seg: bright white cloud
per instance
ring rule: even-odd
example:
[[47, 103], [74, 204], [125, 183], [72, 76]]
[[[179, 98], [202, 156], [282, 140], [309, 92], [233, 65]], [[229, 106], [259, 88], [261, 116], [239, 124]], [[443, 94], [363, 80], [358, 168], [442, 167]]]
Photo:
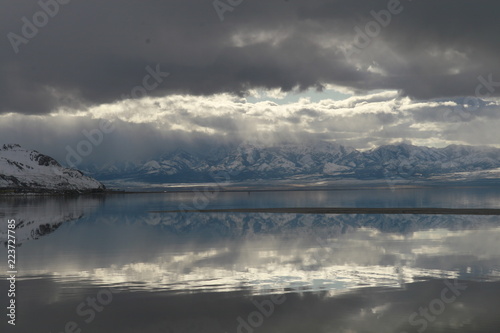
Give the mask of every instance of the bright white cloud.
[[134, 152], [162, 152], [195, 144], [197, 140], [207, 145], [222, 143], [248, 142], [268, 144], [279, 141], [299, 142], [320, 140], [333, 141], [359, 149], [367, 149], [382, 145], [404, 141], [419, 145], [441, 147], [451, 144], [498, 145], [498, 135], [500, 102], [494, 101], [483, 101], [479, 107], [464, 107], [459, 100], [414, 101], [407, 97], [403, 97], [396, 91], [379, 91], [366, 95], [358, 95], [340, 99], [331, 99], [327, 92], [324, 99], [315, 101], [307, 96], [287, 103], [288, 94], [278, 103], [268, 100], [269, 96], [283, 97], [280, 91], [259, 92], [264, 100], [251, 102], [247, 99], [228, 94], [220, 94], [208, 96], [178, 95], [122, 101], [111, 104], [104, 104], [84, 110], [67, 110], [45, 116], [31, 116], [15, 114], [0, 115], [0, 140], [4, 142], [14, 142], [47, 152], [47, 145], [58, 147], [56, 152], [51, 152], [55, 157], [62, 156], [66, 145], [74, 144], [83, 138], [82, 130], [96, 128], [97, 121], [103, 117], [116, 123], [117, 131], [109, 136], [102, 154], [108, 156], [119, 153], [121, 158], [134, 158]]

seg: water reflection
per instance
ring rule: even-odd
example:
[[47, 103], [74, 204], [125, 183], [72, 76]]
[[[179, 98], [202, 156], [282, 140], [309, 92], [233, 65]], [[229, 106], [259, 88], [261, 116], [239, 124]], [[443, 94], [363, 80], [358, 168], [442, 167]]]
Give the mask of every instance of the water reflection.
[[[286, 298], [283, 303], [275, 306], [268, 317], [255, 304], [269, 304], [270, 296], [247, 296], [244, 292], [179, 294], [140, 292], [122, 292], [115, 294], [102, 307], [100, 312], [95, 311], [92, 321], [87, 313], [80, 315], [77, 309], [88, 311], [87, 298], [96, 298], [104, 289], [76, 283], [56, 282], [49, 279], [23, 281], [19, 282], [19, 290], [24, 290], [22, 300], [30, 306], [19, 307], [17, 330], [24, 332], [63, 332], [66, 325], [71, 322], [83, 332], [102, 333], [118, 332], [123, 333], [247, 333], [254, 332], [273, 333], [277, 332], [298, 333], [359, 333], [410, 333], [417, 332], [486, 333], [497, 332], [500, 325], [498, 314], [500, 283], [463, 281], [457, 282], [467, 288], [441, 309], [428, 310], [439, 300], [444, 289], [456, 281], [442, 280], [428, 280], [410, 284], [406, 289], [368, 288], [356, 289], [342, 295], [332, 296], [325, 292], [308, 293], [304, 292], [281, 294]], [[60, 297], [68, 287], [79, 292], [73, 297]], [[425, 321], [419, 313], [421, 308], [426, 310], [430, 320]], [[0, 289], [6, 287], [6, 283], [0, 280]], [[0, 329], [6, 325], [2, 321]]]
[[[256, 309], [254, 301], [265, 302], [272, 295], [286, 295], [287, 302], [275, 307], [275, 312], [258, 327], [258, 332], [415, 332], [422, 327], [408, 321], [411, 315], [440, 296], [446, 282], [458, 279], [467, 285], [467, 290], [429, 323], [426, 332], [495, 332], [500, 323], [497, 318], [500, 286], [500, 216], [392, 215], [327, 215], [222, 213], [156, 214], [147, 211], [165, 208], [165, 196], [146, 195], [150, 200], [127, 201], [134, 197], [12, 198], [0, 201], [1, 218], [16, 218], [18, 242], [23, 245], [17, 249], [19, 318], [18, 330], [34, 332], [63, 332], [67, 321], [75, 321], [84, 332], [238, 332], [252, 333], [255, 327], [239, 328], [238, 318], [246, 319]], [[75, 311], [79, 304], [109, 288], [121, 291], [89, 324]], [[0, 290], [6, 290], [6, 277], [1, 275]], [[1, 224], [0, 237], [5, 240], [6, 224]], [[4, 261], [0, 261], [0, 275], [7, 271]], [[181, 196], [172, 206], [187, 198]]]
[[353, 215], [249, 214], [243, 213], [146, 214], [139, 219], [123, 218], [118, 215], [102, 215], [92, 221], [82, 219], [62, 225], [57, 231], [34, 242], [27, 242], [18, 250], [21, 277], [52, 276], [60, 281], [84, 280], [97, 285], [118, 284], [131, 290], [170, 291], [182, 292], [250, 290], [255, 295], [286, 290], [299, 290], [343, 292], [360, 287], [402, 287], [423, 278], [455, 278], [496, 280], [500, 275], [499, 267], [500, 259], [498, 216]]
[[[90, 214], [98, 208], [105, 197], [103, 196], [70, 197], [32, 196], [16, 196], [12, 197], [4, 197], [0, 198], [0, 220], [13, 219], [16, 221], [16, 242], [18, 246], [27, 241], [37, 239], [55, 231], [64, 223], [78, 220], [86, 214]], [[0, 223], [0, 240], [5, 241], [7, 232], [7, 223]]]

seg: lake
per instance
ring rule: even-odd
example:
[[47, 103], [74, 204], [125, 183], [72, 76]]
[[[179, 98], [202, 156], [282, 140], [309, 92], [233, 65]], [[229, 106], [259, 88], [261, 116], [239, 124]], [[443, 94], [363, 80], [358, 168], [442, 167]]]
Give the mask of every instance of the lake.
[[[7, 242], [7, 220], [15, 219], [16, 230], [16, 327], [8, 325], [5, 313], [0, 326], [14, 332], [141, 332], [145, 333], [176, 332], [339, 332], [343, 333], [366, 332], [497, 332], [500, 325], [499, 311], [500, 299], [500, 216], [434, 215], [321, 214], [197, 212], [161, 213], [157, 211], [200, 209], [306, 207], [416, 207], [439, 208], [500, 208], [500, 189], [485, 187], [381, 190], [225, 192], [216, 191], [118, 194], [70, 197], [0, 197], [1, 237], [3, 243]], [[8, 304], [7, 248], [5, 244], [0, 267], [0, 297], [5, 312]]]

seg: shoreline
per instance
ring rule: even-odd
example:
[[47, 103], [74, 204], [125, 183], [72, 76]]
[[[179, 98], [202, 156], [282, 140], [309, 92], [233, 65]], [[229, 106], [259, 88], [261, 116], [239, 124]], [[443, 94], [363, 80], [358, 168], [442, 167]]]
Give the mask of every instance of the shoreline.
[[0, 188], [0, 197], [39, 196], [68, 196], [91, 195], [114, 195], [119, 194], [123, 195], [140, 194], [164, 194], [191, 193], [204, 190], [205, 192], [236, 193], [248, 192], [248, 193], [271, 192], [309, 192], [322, 191], [331, 192], [354, 191], [399, 191], [418, 190], [441, 189], [493, 189], [500, 190], [500, 186], [493, 184], [489, 185], [479, 184], [469, 184], [465, 185], [453, 184], [416, 185], [396, 185], [392, 187], [384, 186], [369, 186], [365, 185], [341, 186], [334, 187], [328, 186], [269, 186], [265, 187], [255, 186], [218, 186], [217, 183], [209, 184], [198, 184], [191, 186], [175, 186], [164, 189], [159, 189], [155, 188], [150, 190], [142, 188], [134, 189], [128, 188], [108, 188], [101, 190], [71, 190], [61, 191], [49, 189], [39, 189], [33, 190], [4, 188]]

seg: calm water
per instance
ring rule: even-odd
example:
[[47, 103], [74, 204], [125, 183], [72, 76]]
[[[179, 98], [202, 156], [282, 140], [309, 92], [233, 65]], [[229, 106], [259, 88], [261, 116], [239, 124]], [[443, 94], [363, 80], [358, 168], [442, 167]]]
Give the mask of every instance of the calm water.
[[[16, 219], [17, 254], [16, 327], [6, 325], [5, 313], [0, 328], [15, 332], [198, 332], [398, 332], [498, 332], [500, 327], [499, 311], [500, 299], [500, 216], [364, 215], [330, 215], [219, 213], [151, 213], [160, 210], [260, 207], [415, 207], [500, 208], [500, 190], [492, 189], [305, 191], [298, 192], [174, 193], [124, 194], [70, 198], [0, 198], [1, 238], [5, 243], [7, 219]], [[7, 306], [7, 250], [5, 246], [0, 264], [2, 309]]]

